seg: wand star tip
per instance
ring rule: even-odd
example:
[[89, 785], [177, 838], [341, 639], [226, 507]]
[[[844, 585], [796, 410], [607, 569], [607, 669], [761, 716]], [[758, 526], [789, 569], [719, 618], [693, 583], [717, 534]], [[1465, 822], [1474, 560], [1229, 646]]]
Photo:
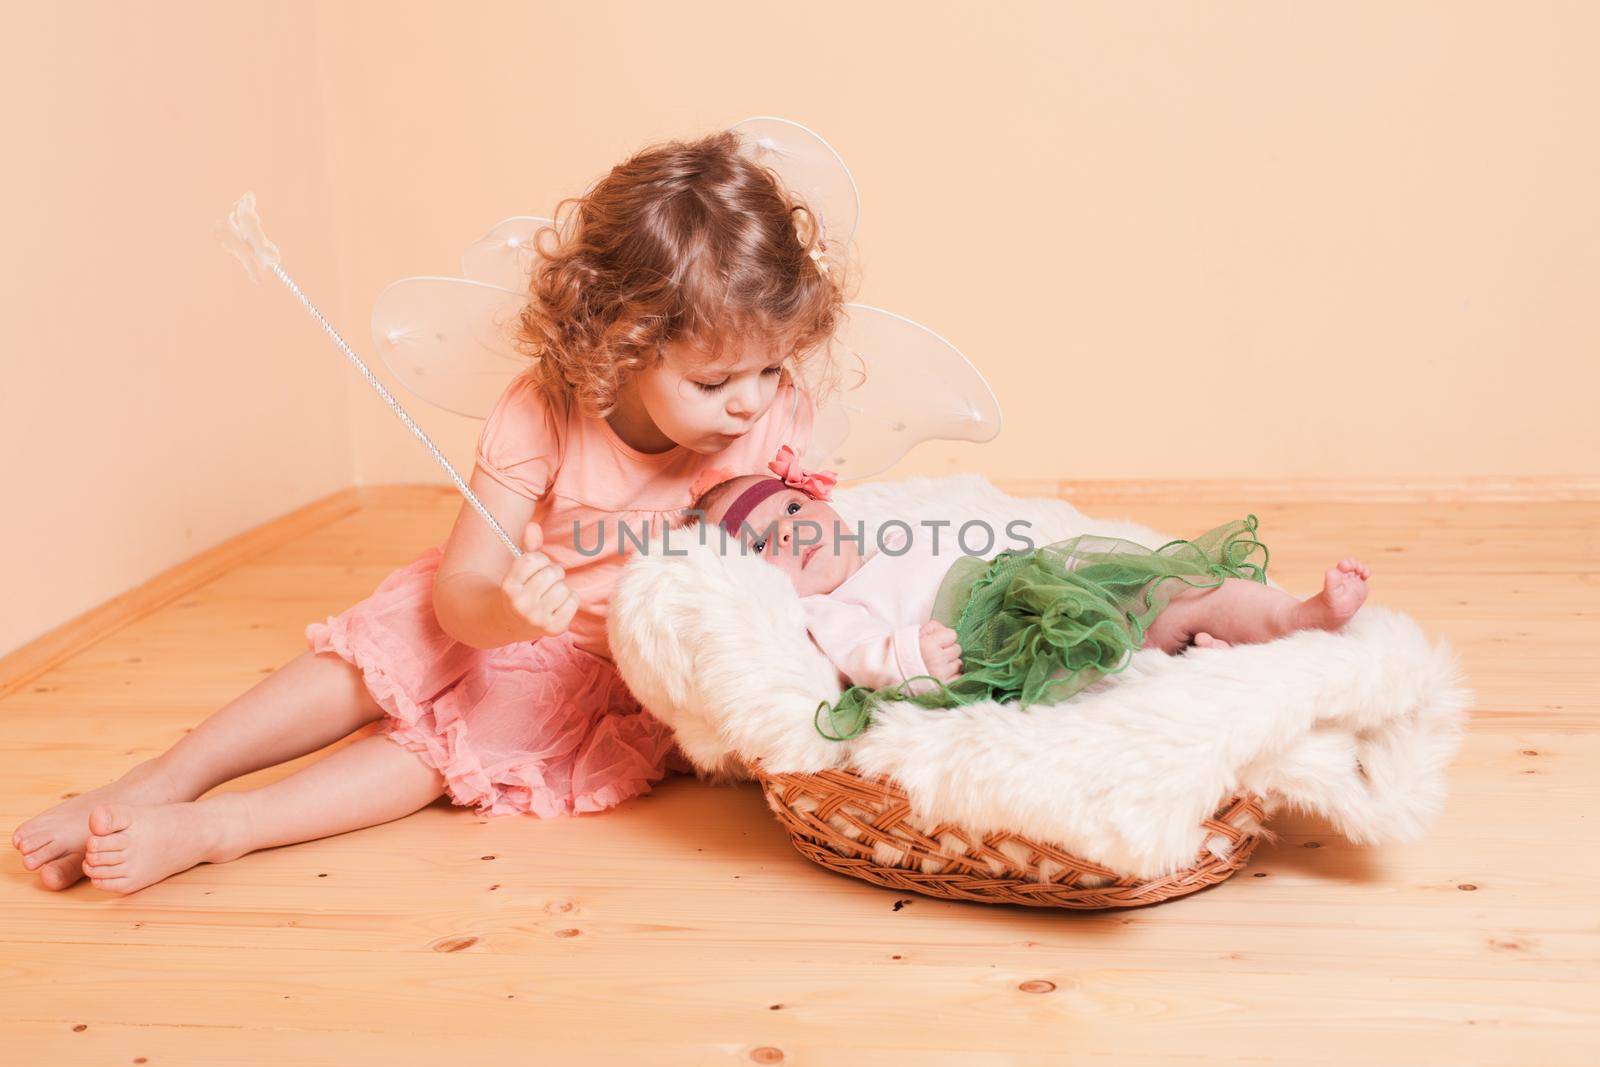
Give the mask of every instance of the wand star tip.
[[265, 235], [255, 207], [254, 192], [247, 192], [235, 202], [226, 220], [215, 224], [214, 231], [226, 248], [238, 258], [253, 281], [258, 281], [280, 262], [279, 250]]

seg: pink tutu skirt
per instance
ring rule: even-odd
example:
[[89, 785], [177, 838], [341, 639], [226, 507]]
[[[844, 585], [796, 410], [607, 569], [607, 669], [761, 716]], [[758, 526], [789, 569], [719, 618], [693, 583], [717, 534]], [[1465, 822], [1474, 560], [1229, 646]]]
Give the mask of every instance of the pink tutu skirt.
[[610, 661], [575, 646], [572, 633], [483, 651], [455, 640], [441, 630], [432, 607], [433, 582], [444, 548], [440, 544], [389, 575], [372, 595], [324, 622], [309, 624], [304, 632], [313, 652], [333, 652], [361, 670], [367, 689], [388, 716], [381, 730], [442, 774], [453, 802], [491, 815], [531, 813], [543, 818], [601, 811], [647, 791], [670, 772], [691, 772], [668, 727], [641, 707]]

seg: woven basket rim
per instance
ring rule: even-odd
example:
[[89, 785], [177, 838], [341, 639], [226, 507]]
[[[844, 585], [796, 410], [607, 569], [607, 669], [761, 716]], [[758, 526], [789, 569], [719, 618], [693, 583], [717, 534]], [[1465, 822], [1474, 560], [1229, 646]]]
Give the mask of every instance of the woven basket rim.
[[[904, 787], [887, 774], [869, 776], [850, 766], [813, 771], [769, 772], [760, 756], [749, 763], [769, 804], [800, 854], [824, 867], [874, 884], [949, 899], [1033, 906], [1094, 909], [1144, 906], [1188, 895], [1227, 879], [1244, 866], [1257, 845], [1266, 799], [1254, 794], [1238, 793], [1226, 798], [1202, 826], [1227, 844], [1220, 855], [1203, 846], [1193, 865], [1153, 879], [1126, 875], [1074, 855], [1060, 846], [1008, 830], [977, 834], [951, 822], [919, 827]], [[896, 861], [885, 862], [885, 853], [902, 853]]]

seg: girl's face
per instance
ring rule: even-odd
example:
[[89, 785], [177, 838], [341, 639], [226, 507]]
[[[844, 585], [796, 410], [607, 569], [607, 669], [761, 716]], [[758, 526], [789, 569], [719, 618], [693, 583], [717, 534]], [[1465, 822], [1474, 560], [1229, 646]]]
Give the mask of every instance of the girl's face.
[[628, 384], [636, 405], [670, 441], [702, 454], [718, 453], [751, 430], [772, 404], [778, 388], [783, 356], [757, 345], [730, 346], [730, 351], [716, 362], [678, 342], [664, 347], [662, 357], [652, 368], [639, 372]]
[[[764, 498], [747, 515], [738, 534], [748, 550], [759, 553], [763, 559], [784, 571], [801, 596], [832, 592], [865, 562], [859, 540], [841, 538], [840, 533], [854, 534], [831, 506], [796, 489], [783, 489]], [[766, 478], [759, 476], [742, 477], [709, 511], [705, 521], [716, 526], [744, 490]]]

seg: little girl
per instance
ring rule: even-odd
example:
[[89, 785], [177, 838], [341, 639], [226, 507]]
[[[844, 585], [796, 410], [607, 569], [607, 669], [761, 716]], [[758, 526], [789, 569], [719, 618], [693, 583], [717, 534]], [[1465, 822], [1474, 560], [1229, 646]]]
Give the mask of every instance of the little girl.
[[[832, 472], [803, 472], [790, 449], [782, 448], [768, 467], [778, 476], [729, 476], [730, 471], [708, 471], [692, 512], [786, 572], [800, 597], [809, 633], [849, 686], [830, 712], [838, 741], [862, 732], [879, 702], [910, 699], [933, 708], [986, 700], [1059, 701], [1126, 665], [1134, 650], [1154, 646], [1172, 654], [1192, 644], [1220, 649], [1234, 642], [1263, 642], [1306, 628], [1339, 629], [1364, 603], [1370, 570], [1350, 557], [1326, 571], [1323, 591], [1303, 601], [1265, 584], [1266, 549], [1254, 537], [1256, 518], [1223, 525], [1192, 541], [1175, 541], [1154, 550], [1119, 538], [1081, 536], [1024, 551], [1004, 551], [992, 560], [950, 549], [954, 535], [912, 537], [905, 524], [884, 525], [879, 551], [865, 553], [860, 527], [850, 528], [828, 504]], [[1261, 563], [1248, 560], [1259, 549]]]
[[[55, 806], [18, 827], [12, 841], [47, 888], [60, 890], [86, 875], [101, 889], [129, 893], [202, 862], [227, 862], [254, 850], [319, 838], [389, 821], [424, 807], [443, 794], [482, 813], [557, 816], [600, 811], [641, 793], [671, 771], [690, 771], [667, 727], [643, 710], [616, 673], [604, 636], [608, 597], [624, 561], [654, 526], [681, 518], [693, 480], [709, 465], [756, 471], [782, 442], [807, 447], [815, 411], [792, 372], [833, 334], [846, 295], [821, 258], [817, 221], [766, 170], [741, 156], [736, 134], [724, 133], [648, 148], [616, 167], [575, 203], [575, 214], [535, 269], [518, 337], [535, 359], [502, 395], [479, 436], [470, 487], [506, 528], [521, 532], [526, 553], [515, 561], [477, 513], [464, 504], [447, 539], [389, 575], [369, 598], [305, 630], [311, 649], [208, 718], [166, 752], [102, 787]], [[380, 730], [262, 789], [199, 798], [220, 783], [322, 748], [379, 719]]]

